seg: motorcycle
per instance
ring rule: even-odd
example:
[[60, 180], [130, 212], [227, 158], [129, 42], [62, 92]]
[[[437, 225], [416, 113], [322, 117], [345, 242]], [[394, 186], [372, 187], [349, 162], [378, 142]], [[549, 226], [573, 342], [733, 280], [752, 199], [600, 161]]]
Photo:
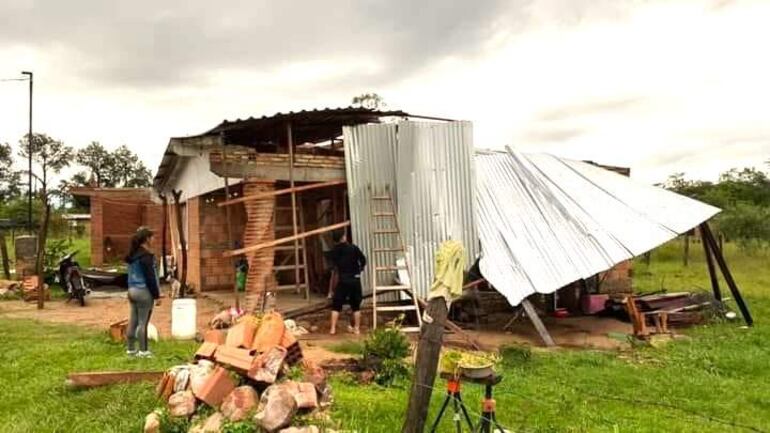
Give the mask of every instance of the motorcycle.
[[62, 287], [69, 296], [67, 302], [74, 299], [79, 301], [81, 306], [85, 306], [85, 297], [91, 292], [90, 288], [85, 282], [79, 265], [74, 259], [76, 252], [72, 252], [60, 260], [58, 272], [56, 278]]

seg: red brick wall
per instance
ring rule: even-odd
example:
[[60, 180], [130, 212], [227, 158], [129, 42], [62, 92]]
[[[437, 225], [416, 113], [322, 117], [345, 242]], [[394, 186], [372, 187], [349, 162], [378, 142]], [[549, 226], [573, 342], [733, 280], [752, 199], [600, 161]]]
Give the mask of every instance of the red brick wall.
[[[275, 205], [275, 196], [268, 198], [248, 201], [244, 205], [247, 217], [243, 239], [243, 244], [248, 246], [270, 241], [275, 239], [273, 216]], [[275, 279], [272, 273], [274, 261], [274, 248], [266, 248], [246, 255], [250, 266], [247, 281], [247, 293], [256, 294], [274, 288], [276, 284]], [[275, 190], [275, 182], [254, 181], [244, 182], [243, 195], [252, 195], [261, 192]]]
[[[91, 197], [91, 263], [97, 266], [121, 260], [128, 251], [131, 237], [140, 226], [148, 226], [156, 233], [158, 240], [162, 230], [162, 205], [151, 202], [151, 191], [147, 189], [110, 189], [100, 190], [96, 189]], [[157, 247], [160, 254], [160, 242]]]

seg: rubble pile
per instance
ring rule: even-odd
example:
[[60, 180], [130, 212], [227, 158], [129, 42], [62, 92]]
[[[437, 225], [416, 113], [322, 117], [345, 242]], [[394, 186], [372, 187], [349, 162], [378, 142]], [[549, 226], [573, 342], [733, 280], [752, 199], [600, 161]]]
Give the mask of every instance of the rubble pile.
[[170, 417], [192, 419], [189, 433], [202, 433], [221, 432], [228, 423], [252, 423], [256, 431], [287, 433], [320, 433], [321, 429], [307, 420], [324, 421], [332, 400], [331, 386], [327, 383], [325, 370], [311, 361], [303, 360], [301, 347], [279, 313], [270, 312], [261, 317], [250, 315], [238, 317], [229, 329], [212, 329], [204, 333], [204, 340], [195, 354], [195, 362], [173, 367], [166, 372], [156, 388], [159, 398], [166, 403], [165, 411], [152, 412], [145, 419], [144, 433], [159, 433], [163, 431], [161, 413], [165, 413]]

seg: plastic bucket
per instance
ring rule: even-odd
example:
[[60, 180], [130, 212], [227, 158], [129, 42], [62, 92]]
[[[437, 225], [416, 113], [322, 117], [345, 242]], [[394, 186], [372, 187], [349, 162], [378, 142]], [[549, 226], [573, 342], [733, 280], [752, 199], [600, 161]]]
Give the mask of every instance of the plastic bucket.
[[177, 299], [172, 302], [171, 317], [171, 330], [172, 338], [177, 339], [194, 339], [197, 331], [196, 323], [197, 313], [196, 299]]

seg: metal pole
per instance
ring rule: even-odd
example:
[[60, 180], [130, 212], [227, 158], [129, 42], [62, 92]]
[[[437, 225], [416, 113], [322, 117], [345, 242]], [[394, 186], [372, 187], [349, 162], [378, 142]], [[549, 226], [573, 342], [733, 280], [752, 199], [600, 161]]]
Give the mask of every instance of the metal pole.
[[31, 234], [32, 228], [32, 150], [33, 130], [32, 126], [33, 114], [33, 73], [28, 71], [23, 71], [21, 74], [29, 76], [29, 113], [28, 146], [28, 229]]

